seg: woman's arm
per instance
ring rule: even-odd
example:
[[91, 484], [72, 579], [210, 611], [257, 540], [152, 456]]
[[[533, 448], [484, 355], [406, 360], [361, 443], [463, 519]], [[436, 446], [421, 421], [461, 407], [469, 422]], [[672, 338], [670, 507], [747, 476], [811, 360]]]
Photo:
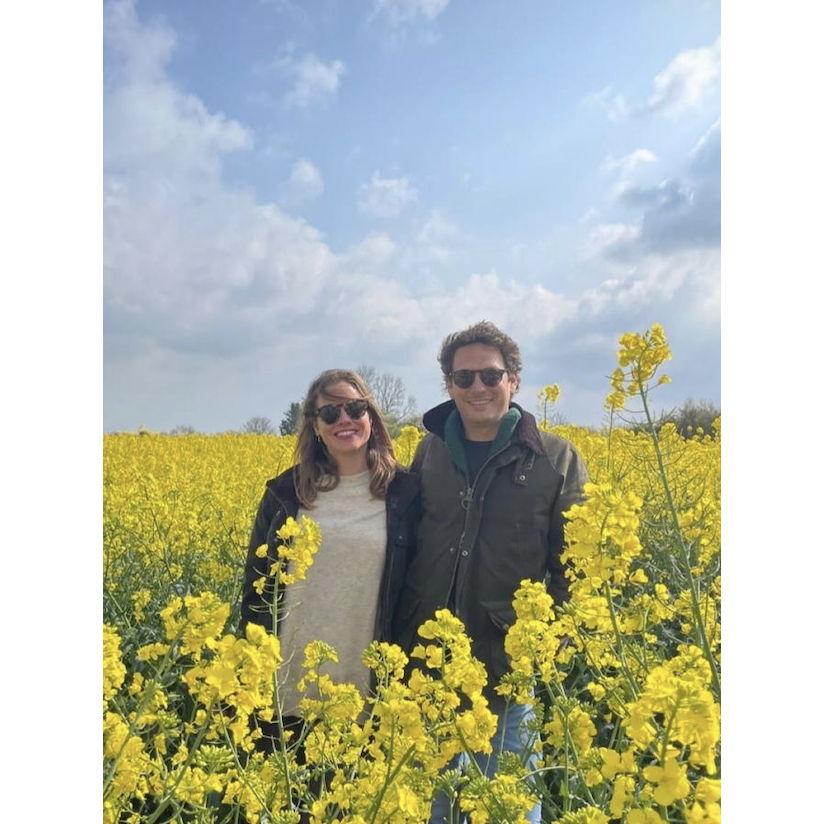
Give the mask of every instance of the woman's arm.
[[242, 595], [239, 634], [244, 637], [246, 625], [250, 622], [258, 624], [271, 631], [272, 625], [271, 603], [267, 595], [271, 595], [269, 586], [259, 593], [254, 584], [260, 577], [268, 575], [272, 559], [270, 553], [274, 551], [270, 546], [267, 550], [267, 555], [261, 558], [256, 553], [259, 547], [267, 543], [267, 538], [274, 514], [278, 506], [271, 492], [267, 488], [260, 502], [253, 526], [248, 547]]

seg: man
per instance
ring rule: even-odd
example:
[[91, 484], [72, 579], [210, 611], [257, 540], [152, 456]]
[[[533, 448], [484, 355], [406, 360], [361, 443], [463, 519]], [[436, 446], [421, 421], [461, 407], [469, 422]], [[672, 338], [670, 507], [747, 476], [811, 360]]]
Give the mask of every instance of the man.
[[[428, 411], [422, 420], [429, 433], [419, 445], [411, 468], [421, 476], [422, 514], [416, 547], [396, 614], [396, 636], [408, 650], [415, 644], [417, 628], [439, 608], [447, 607], [465, 624], [475, 656], [485, 664], [490, 680], [486, 693], [492, 710], [500, 716], [491, 756], [477, 759], [490, 775], [495, 772], [500, 748], [522, 754], [529, 746], [524, 726], [534, 713], [531, 707], [512, 705], [503, 713], [505, 702], [493, 689], [509, 668], [504, 648], [506, 629], [515, 621], [512, 600], [522, 579], [544, 580], [556, 604], [569, 598], [560, 556], [563, 546], [563, 512], [580, 500], [587, 473], [576, 450], [565, 440], [538, 430], [535, 417], [511, 401], [520, 384], [521, 358], [517, 343], [491, 323], [483, 321], [445, 338], [438, 358], [450, 400]], [[448, 801], [440, 795], [432, 807], [432, 824], [440, 824], [448, 818]], [[539, 804], [529, 813], [530, 822], [540, 824]]]

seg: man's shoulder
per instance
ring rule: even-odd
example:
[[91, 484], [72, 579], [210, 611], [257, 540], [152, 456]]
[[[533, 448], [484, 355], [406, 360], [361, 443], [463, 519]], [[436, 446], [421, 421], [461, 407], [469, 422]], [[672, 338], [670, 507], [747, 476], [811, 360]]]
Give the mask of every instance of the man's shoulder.
[[555, 434], [544, 431], [539, 431], [539, 438], [547, 458], [553, 466], [564, 474], [571, 464], [582, 464], [582, 460], [578, 449], [568, 440]]
[[409, 469], [402, 467], [397, 467], [387, 490], [387, 497], [401, 499], [415, 494], [418, 490], [420, 486], [420, 480], [418, 476]]
[[435, 433], [429, 432], [423, 438], [418, 445], [410, 468], [413, 473], [418, 474], [426, 469], [427, 457], [431, 454], [435, 457], [441, 449], [448, 456], [448, 449], [442, 438]]
[[539, 437], [546, 452], [560, 453], [569, 450], [576, 450], [576, 447], [567, 439], [553, 433], [542, 430], [539, 430]]

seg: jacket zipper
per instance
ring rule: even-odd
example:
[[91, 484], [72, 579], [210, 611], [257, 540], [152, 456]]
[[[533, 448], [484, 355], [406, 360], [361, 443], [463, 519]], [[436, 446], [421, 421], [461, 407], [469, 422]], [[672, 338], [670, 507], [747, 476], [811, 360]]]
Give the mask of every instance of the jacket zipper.
[[[461, 505], [466, 513], [463, 528], [456, 551], [458, 556], [454, 565], [448, 593], [447, 601], [451, 600], [456, 581], [458, 568], [460, 563], [460, 559], [466, 534], [475, 490], [479, 478], [489, 462], [495, 457], [503, 452], [509, 444], [509, 441], [492, 454], [487, 456], [476, 474], [474, 483], [470, 484], [468, 475], [464, 475], [467, 482], [467, 488], [465, 493], [461, 499]], [[453, 605], [457, 617], [461, 617], [458, 614], [458, 607], [457, 602]]]

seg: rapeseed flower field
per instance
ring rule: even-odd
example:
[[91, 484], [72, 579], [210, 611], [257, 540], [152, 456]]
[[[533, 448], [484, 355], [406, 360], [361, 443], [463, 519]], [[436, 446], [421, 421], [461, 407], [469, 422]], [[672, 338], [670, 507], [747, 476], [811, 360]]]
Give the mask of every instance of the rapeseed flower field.
[[[323, 672], [336, 650], [318, 641], [307, 646], [304, 659], [304, 741], [284, 733], [279, 750], [269, 756], [255, 751], [256, 718], [277, 722], [278, 638], [253, 624], [238, 637], [239, 598], [250, 525], [265, 481], [292, 465], [294, 436], [117, 434], [105, 436], [104, 455], [103, 803], [105, 824], [166, 822], [296, 824], [300, 821], [409, 824], [427, 821], [432, 793], [443, 789], [472, 822], [519, 822], [539, 798], [546, 823], [718, 824], [720, 813], [720, 418], [712, 431], [683, 439], [672, 424], [653, 428], [649, 395], [669, 378], [661, 370], [671, 355], [663, 329], [656, 324], [647, 332], [622, 335], [606, 405], [611, 425], [598, 432], [570, 425], [552, 428], [579, 448], [591, 474], [584, 501], [569, 511], [566, 537], [572, 600], [556, 606], [541, 582], [524, 581], [514, 599], [515, 620], [505, 638], [512, 669], [498, 689], [512, 702], [539, 701], [534, 740], [541, 767], [530, 774], [517, 758], [502, 758], [497, 776], [487, 778], [471, 765], [467, 775], [442, 770], [457, 752], [488, 752], [496, 720], [481, 692], [487, 678], [457, 617], [441, 610], [420, 628], [420, 643], [410, 654], [421, 665], [409, 675], [408, 658], [398, 647], [374, 642], [363, 653], [377, 688], [369, 699]], [[305, 576], [323, 539], [310, 519], [287, 523], [270, 577], [286, 585]], [[399, 460], [408, 464], [422, 433], [407, 427], [395, 442]], [[560, 390], [552, 384], [540, 395], [544, 416]], [[617, 423], [633, 414], [648, 427], [621, 427]]]

